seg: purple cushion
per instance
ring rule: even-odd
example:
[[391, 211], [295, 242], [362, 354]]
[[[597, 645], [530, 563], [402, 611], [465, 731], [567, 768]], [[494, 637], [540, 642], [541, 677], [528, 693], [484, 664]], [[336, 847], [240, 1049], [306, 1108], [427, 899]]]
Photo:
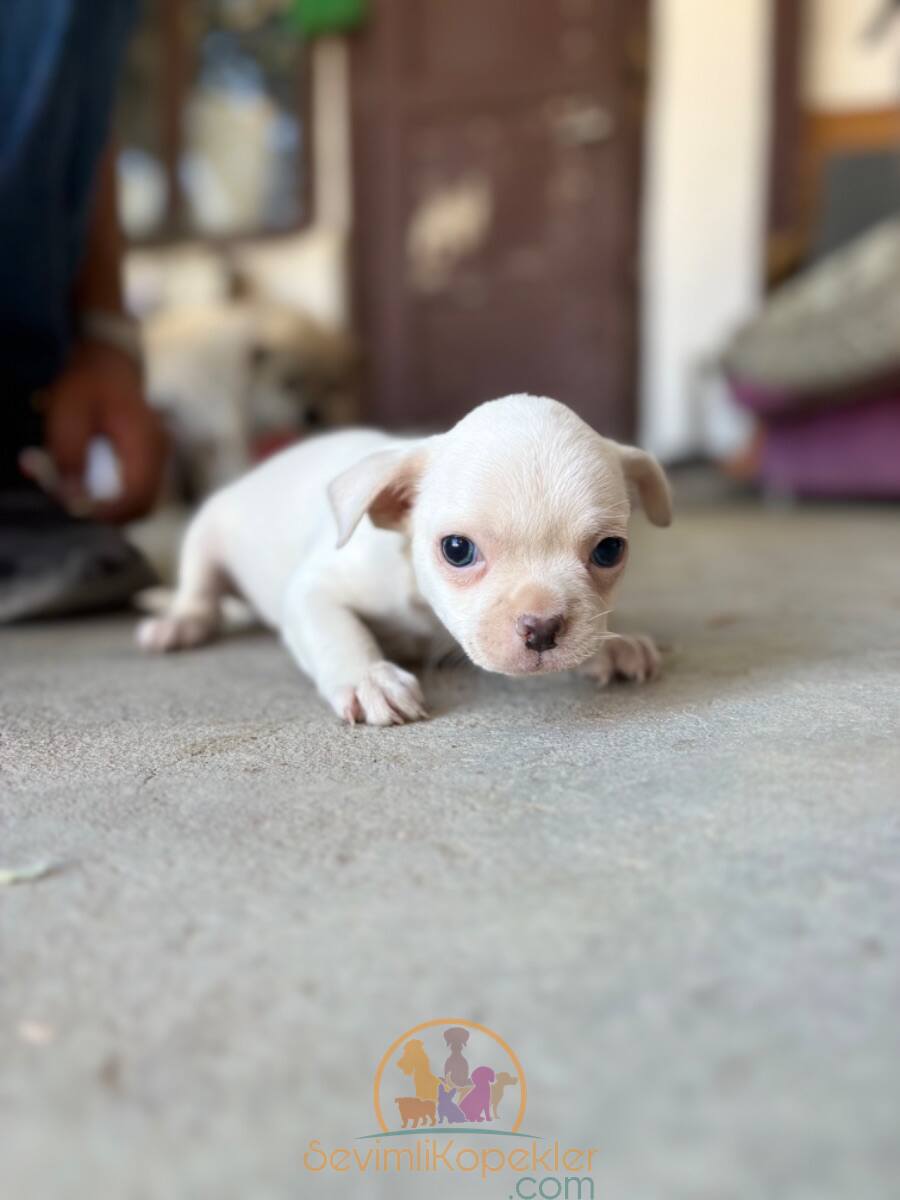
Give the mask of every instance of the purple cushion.
[[900, 497], [900, 394], [797, 413], [795, 399], [767, 393], [752, 385], [732, 383], [739, 402], [763, 418], [766, 428], [762, 465], [763, 482], [772, 489], [800, 495], [837, 496], [876, 498]]

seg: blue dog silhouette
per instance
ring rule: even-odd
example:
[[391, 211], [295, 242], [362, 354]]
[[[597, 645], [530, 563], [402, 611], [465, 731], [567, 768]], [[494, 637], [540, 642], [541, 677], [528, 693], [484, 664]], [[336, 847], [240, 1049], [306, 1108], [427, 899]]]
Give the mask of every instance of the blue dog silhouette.
[[438, 1124], [442, 1124], [445, 1120], [449, 1123], [457, 1123], [466, 1121], [465, 1115], [461, 1109], [455, 1102], [453, 1098], [456, 1093], [456, 1087], [447, 1088], [444, 1082], [440, 1082], [438, 1090], [438, 1105], [437, 1110]]

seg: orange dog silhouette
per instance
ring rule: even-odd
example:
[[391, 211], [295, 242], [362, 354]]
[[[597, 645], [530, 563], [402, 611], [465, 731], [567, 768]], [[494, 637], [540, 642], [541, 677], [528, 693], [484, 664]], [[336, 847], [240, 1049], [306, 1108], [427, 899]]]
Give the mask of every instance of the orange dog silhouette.
[[405, 1075], [413, 1077], [416, 1095], [419, 1100], [430, 1101], [434, 1104], [437, 1100], [440, 1080], [433, 1074], [422, 1040], [412, 1039], [405, 1044], [403, 1055], [397, 1062], [397, 1066]]
[[400, 1116], [402, 1120], [402, 1128], [406, 1129], [411, 1121], [412, 1128], [427, 1124], [436, 1125], [436, 1106], [434, 1101], [423, 1100], [416, 1097], [399, 1097], [394, 1101], [398, 1106]]
[[507, 1087], [516, 1086], [518, 1082], [517, 1078], [506, 1072], [499, 1072], [491, 1086], [491, 1104], [494, 1118], [499, 1119], [498, 1108], [500, 1102]]

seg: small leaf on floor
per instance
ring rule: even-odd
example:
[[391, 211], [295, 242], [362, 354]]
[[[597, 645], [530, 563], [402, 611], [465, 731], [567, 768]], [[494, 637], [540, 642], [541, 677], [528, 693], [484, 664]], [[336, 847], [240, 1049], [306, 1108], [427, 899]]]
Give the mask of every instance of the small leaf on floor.
[[36, 881], [46, 877], [59, 869], [60, 864], [48, 861], [43, 861], [16, 868], [0, 868], [0, 886], [6, 886], [20, 883]]

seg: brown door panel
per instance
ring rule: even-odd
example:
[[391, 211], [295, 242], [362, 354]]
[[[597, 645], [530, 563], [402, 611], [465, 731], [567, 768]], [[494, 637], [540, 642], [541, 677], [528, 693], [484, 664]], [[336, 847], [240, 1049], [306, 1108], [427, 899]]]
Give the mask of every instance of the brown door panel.
[[616, 0], [424, 0], [385, 0], [393, 11], [382, 15], [394, 24], [389, 35], [397, 39], [396, 56], [405, 89], [440, 94], [443, 90], [459, 99], [461, 87], [489, 89], [537, 81], [552, 86], [567, 85], [580, 74], [588, 80], [611, 75], [609, 34], [614, 25]]
[[358, 316], [369, 354], [369, 399], [372, 418], [391, 426], [448, 424], [483, 398], [521, 390], [554, 394], [610, 433], [628, 437], [634, 425], [635, 269], [637, 239], [640, 79], [630, 68], [643, 5], [590, 0], [382, 0], [354, 59]]

